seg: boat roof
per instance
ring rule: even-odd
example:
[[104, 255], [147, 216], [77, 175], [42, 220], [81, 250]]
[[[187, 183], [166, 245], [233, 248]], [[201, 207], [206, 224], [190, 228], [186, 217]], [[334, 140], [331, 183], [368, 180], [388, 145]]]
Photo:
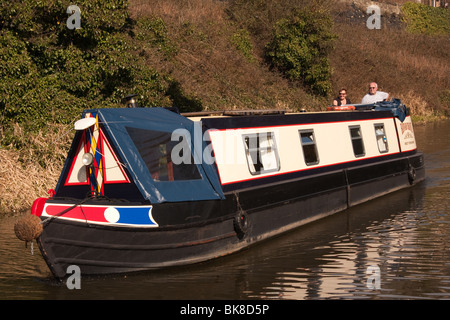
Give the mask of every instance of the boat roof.
[[[215, 111], [206, 111], [181, 113], [181, 115], [193, 121], [199, 121], [207, 119], [222, 118], [254, 117], [257, 116], [274, 116], [287, 115], [292, 116], [296, 115], [300, 116], [311, 115], [322, 115], [332, 113], [342, 114], [344, 112], [385, 111], [389, 111], [402, 122], [403, 122], [408, 112], [407, 108], [401, 103], [400, 99], [394, 99], [391, 101], [385, 101], [369, 104], [360, 104], [344, 105], [341, 107], [348, 107], [348, 111], [344, 109], [340, 110], [333, 110], [332, 106], [326, 111], [316, 111], [308, 112], [304, 110], [294, 112], [290, 110], [268, 109], [231, 110]], [[355, 117], [353, 114], [351, 117]]]

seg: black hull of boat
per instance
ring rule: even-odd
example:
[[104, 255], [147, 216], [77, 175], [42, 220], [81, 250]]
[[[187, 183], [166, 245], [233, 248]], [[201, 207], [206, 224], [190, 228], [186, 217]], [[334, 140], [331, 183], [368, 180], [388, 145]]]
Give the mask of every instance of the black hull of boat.
[[[66, 278], [68, 266], [73, 265], [79, 266], [82, 275], [112, 274], [155, 269], [196, 263], [212, 259], [238, 251], [260, 241], [375, 198], [416, 184], [425, 179], [425, 171], [422, 153], [416, 153], [408, 156], [346, 168], [332, 167], [326, 172], [316, 172], [307, 176], [294, 178], [287, 181], [274, 181], [268, 185], [243, 188], [226, 193], [226, 200], [199, 201], [194, 204], [180, 203], [160, 204], [158, 221], [163, 221], [164, 213], [180, 209], [180, 214], [164, 215], [179, 218], [165, 221], [157, 228], [114, 227], [66, 220], [56, 218], [47, 223], [42, 234], [37, 240], [43, 256], [55, 277]], [[192, 215], [193, 210], [199, 213], [196, 217]]]

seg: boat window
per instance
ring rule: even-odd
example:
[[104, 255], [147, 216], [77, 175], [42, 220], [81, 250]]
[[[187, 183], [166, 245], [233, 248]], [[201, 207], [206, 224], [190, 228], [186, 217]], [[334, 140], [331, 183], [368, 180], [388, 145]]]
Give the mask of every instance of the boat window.
[[351, 138], [355, 157], [361, 157], [365, 155], [365, 152], [363, 140], [360, 126], [351, 126], [349, 127], [350, 131], [350, 134]]
[[388, 152], [388, 147], [387, 138], [385, 133], [384, 124], [375, 124], [375, 131], [377, 142], [378, 148], [381, 154], [382, 153]]
[[312, 165], [317, 164], [319, 163], [319, 159], [317, 151], [316, 143], [314, 135], [314, 131], [312, 129], [310, 130], [303, 130], [299, 131], [304, 155], [305, 163], [308, 165]]
[[243, 138], [249, 170], [252, 175], [277, 171], [280, 169], [279, 159], [273, 132], [263, 132], [265, 133], [249, 134], [243, 135]]
[[[179, 164], [174, 163], [171, 156], [173, 148], [180, 142], [178, 141], [171, 141], [171, 133], [128, 127], [126, 127], [127, 131], [149, 171], [154, 181], [166, 181], [189, 180], [201, 179], [201, 176], [196, 165], [191, 156], [186, 158], [189, 161], [183, 161]], [[180, 157], [184, 158], [181, 154]]]

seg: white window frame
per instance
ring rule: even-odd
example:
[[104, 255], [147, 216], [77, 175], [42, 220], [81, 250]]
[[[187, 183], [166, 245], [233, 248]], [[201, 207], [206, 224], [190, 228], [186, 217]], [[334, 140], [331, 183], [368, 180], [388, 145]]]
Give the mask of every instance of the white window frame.
[[378, 149], [380, 153], [387, 153], [389, 150], [388, 144], [385, 127], [384, 123], [377, 123], [373, 125], [375, 126], [374, 127], [376, 138]]
[[[356, 158], [363, 157], [366, 155], [364, 141], [363, 137], [361, 127], [360, 125], [352, 125], [354, 126], [349, 126], [349, 131], [353, 149], [353, 152]], [[360, 141], [362, 149], [362, 153], [358, 153], [357, 155], [355, 148], [355, 144], [354, 143], [359, 140]], [[359, 131], [359, 136], [355, 137], [352, 134], [352, 130], [353, 130], [356, 129]]]
[[275, 134], [272, 132], [262, 132], [260, 133], [255, 133], [243, 134], [242, 137], [245, 149], [248, 167], [249, 170], [252, 175], [257, 175], [266, 173], [275, 172], [280, 170], [280, 164], [278, 151], [275, 139]]
[[[300, 140], [302, 147], [303, 154], [306, 165], [310, 166], [319, 164], [320, 160], [317, 148], [317, 145], [314, 133], [314, 129], [306, 129], [302, 130], [299, 130], [299, 134]], [[305, 147], [309, 147], [310, 146], [314, 146], [313, 150], [314, 150], [316, 160], [314, 161], [308, 161], [306, 153]], [[304, 142], [302, 136], [302, 134], [310, 134], [310, 138], [311, 142]]]

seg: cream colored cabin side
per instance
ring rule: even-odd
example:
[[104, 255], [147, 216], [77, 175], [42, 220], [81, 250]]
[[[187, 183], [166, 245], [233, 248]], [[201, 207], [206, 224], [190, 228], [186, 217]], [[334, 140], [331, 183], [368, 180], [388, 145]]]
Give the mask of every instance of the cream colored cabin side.
[[[416, 149], [415, 141], [410, 116], [403, 123], [395, 118], [389, 118], [321, 123], [315, 123], [267, 127], [212, 130], [208, 131], [222, 185], [270, 176], [352, 162], [357, 160], [380, 157]], [[396, 132], [400, 134], [399, 139]]]

